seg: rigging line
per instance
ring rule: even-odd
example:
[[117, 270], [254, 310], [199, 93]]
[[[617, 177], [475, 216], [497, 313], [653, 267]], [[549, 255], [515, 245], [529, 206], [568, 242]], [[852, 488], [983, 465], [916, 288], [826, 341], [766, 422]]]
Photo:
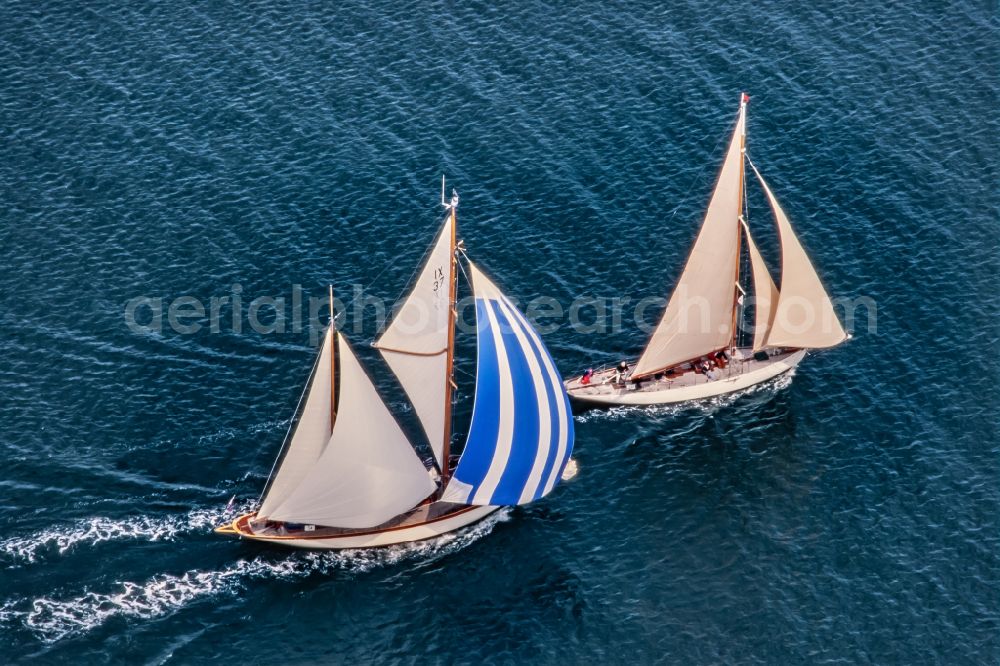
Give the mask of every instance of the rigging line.
[[[278, 453], [270, 470], [263, 489], [258, 499], [258, 505], [261, 504], [263, 497], [267, 490], [280, 460], [285, 452], [294, 426], [304, 399], [311, 385], [322, 354], [322, 346], [317, 354], [308, 378], [301, 393], [292, 417], [289, 421], [289, 425], [287, 429]], [[251, 467], [257, 462], [263, 450], [265, 443], [261, 443], [251, 463]], [[248, 477], [249, 471], [241, 481], [245, 481]]]
[[758, 178], [762, 178], [759, 171], [755, 165], [750, 158], [748, 153], [745, 153], [744, 155], [747, 162], [751, 167], [754, 171]]
[[[434, 245], [434, 242], [427, 246], [403, 287], [393, 302], [393, 307], [400, 300], [409, 287], [411, 287], [414, 279]], [[362, 287], [361, 293], [367, 292], [388, 269], [391, 263], [386, 262], [381, 269], [367, 284]], [[356, 296], [352, 295], [351, 299], [345, 303], [344, 310], [336, 315], [337, 318], [341, 317], [356, 301]]]
[[[426, 259], [437, 244], [438, 234], [435, 234], [432, 242], [426, 246], [424, 251], [397, 296], [393, 301], [392, 305], [393, 309], [397, 303], [402, 299], [405, 293], [411, 289], [414, 284], [415, 278], [423, 267]], [[443, 226], [444, 218], [442, 218], [438, 225], [439, 230]], [[385, 266], [380, 274], [387, 270]], [[450, 212], [444, 216], [446, 219]]]
[[[699, 171], [691, 181], [687, 190], [681, 198], [681, 201], [686, 200], [694, 189], [696, 185], [700, 182], [711, 165], [710, 161], [706, 160]], [[721, 135], [717, 142], [712, 150], [713, 155], [718, 153], [721, 145], [726, 141], [728, 135]], [[669, 223], [684, 204], [682, 203], [677, 205], [663, 223]]]
[[[749, 229], [749, 206], [748, 189], [746, 185], [745, 175], [742, 191], [743, 197], [743, 224], [746, 228], [747, 244], [747, 249], [746, 253], [742, 255], [742, 274], [745, 279], [749, 275], [751, 270], [749, 252], [749, 244], [751, 241]], [[744, 290], [743, 297], [743, 301], [740, 305], [740, 309], [738, 325], [735, 334], [737, 348], [745, 337], [744, 333], [746, 310], [746, 293]], [[743, 151], [743, 157], [749, 162], [745, 148]], [[750, 287], [751, 281], [747, 279], [747, 286]], [[754, 294], [756, 300], [756, 291]]]
[[[682, 197], [682, 201], [688, 199], [696, 184], [701, 181], [704, 175], [711, 163], [706, 160], [697, 174], [691, 181], [687, 191]], [[720, 147], [726, 140], [727, 135], [721, 135], [712, 151], [712, 154], [718, 154]], [[682, 203], [677, 205], [663, 223], [664, 225], [672, 221], [678, 211], [684, 204]], [[739, 121], [739, 111], [736, 120], [733, 124], [735, 132], [735, 126]], [[661, 242], [665, 239], [665, 235], [659, 235]], [[745, 149], [742, 155], [746, 155]], [[684, 267], [682, 264], [682, 273]], [[711, 194], [709, 201], [711, 201]]]
[[[465, 267], [461, 261], [456, 261], [456, 263], [459, 268], [467, 283], [471, 286], [472, 282], [471, 278], [466, 271]], [[476, 377], [476, 373], [470, 373], [459, 368], [456, 363], [453, 367], [453, 373], [458, 372], [474, 380]], [[470, 261], [465, 250], [461, 247], [462, 241], [459, 241], [456, 248], [456, 252], [467, 261]], [[457, 302], [452, 305], [457, 309]]]
[[[389, 264], [387, 262], [380, 271], [362, 288], [362, 292], [367, 291], [367, 289], [371, 287], [388, 268]], [[344, 308], [345, 312], [354, 302], [356, 298], [352, 296], [351, 300], [346, 302]], [[337, 313], [336, 317], [340, 317], [343, 312]]]
[[[303, 388], [287, 430], [283, 439], [282, 444], [269, 472], [263, 489], [258, 499], [259, 505], [267, 490], [279, 462], [286, 448], [304, 398], [311, 384], [321, 352], [317, 354], [308, 379]], [[403, 289], [394, 301], [393, 306], [400, 299], [410, 285], [432, 248], [434, 244], [430, 244], [425, 250]], [[249, 466], [248, 470], [236, 484], [236, 490], [250, 477], [250, 470], [257, 463], [267, 442], [263, 442], [258, 448]], [[377, 274], [362, 288], [362, 293], [372, 287], [391, 265], [387, 262]], [[333, 314], [333, 323], [336, 324], [349, 308], [355, 303], [356, 297], [352, 296], [342, 311]]]
[[[461, 271], [467, 282], [471, 285], [472, 281], [470, 277], [467, 273], [463, 264], [459, 260], [456, 263]], [[471, 262], [464, 248], [460, 246], [462, 242], [458, 242], [456, 249], [456, 252], [460, 254], [467, 261]]]

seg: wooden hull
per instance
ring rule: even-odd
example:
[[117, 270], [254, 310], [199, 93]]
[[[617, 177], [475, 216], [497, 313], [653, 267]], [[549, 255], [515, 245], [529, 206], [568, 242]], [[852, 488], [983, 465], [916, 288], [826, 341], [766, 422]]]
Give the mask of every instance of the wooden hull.
[[595, 374], [588, 385], [582, 384], [578, 376], [565, 382], [567, 392], [571, 400], [578, 404], [590, 406], [635, 405], [662, 405], [704, 399], [745, 389], [778, 376], [795, 368], [805, 355], [806, 350], [796, 350], [775, 355], [764, 361], [749, 360], [733, 360], [726, 369], [717, 370], [719, 376], [715, 379], [710, 379], [704, 375], [688, 372], [671, 378], [649, 379], [638, 386], [628, 382], [624, 386], [606, 382], [613, 370]]
[[435, 502], [423, 505], [383, 526], [364, 530], [317, 527], [314, 531], [269, 527], [265, 528], [255, 527], [252, 523], [255, 513], [241, 515], [230, 523], [216, 528], [215, 533], [237, 536], [241, 538], [293, 548], [319, 550], [335, 550], [380, 547], [435, 538], [473, 524], [485, 518], [500, 508], [496, 506], [471, 506]]

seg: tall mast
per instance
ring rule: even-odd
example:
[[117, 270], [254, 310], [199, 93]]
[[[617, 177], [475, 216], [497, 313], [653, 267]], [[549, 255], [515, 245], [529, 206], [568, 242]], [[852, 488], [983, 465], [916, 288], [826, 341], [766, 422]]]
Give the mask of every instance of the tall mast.
[[335, 324], [335, 316], [332, 283], [329, 287], [330, 331], [331, 332], [330, 339], [330, 371], [331, 369], [330, 378], [330, 398], [331, 430], [335, 420], [336, 414], [336, 396], [335, 392], [336, 388], [335, 365], [335, 337], [336, 333]]
[[[738, 325], [743, 323], [736, 319], [740, 308], [740, 273], [742, 242], [742, 227], [744, 200], [745, 178], [745, 142], [746, 132], [744, 123], [744, 130], [740, 137], [739, 186], [737, 221], [737, 233], [735, 279], [733, 291], [734, 295], [730, 347], [729, 352], [731, 358], [738, 341], [739, 331]], [[749, 97], [746, 93], [741, 92], [740, 117], [744, 116]]]
[[457, 236], [457, 213], [458, 197], [457, 193], [453, 193], [450, 203], [444, 203], [444, 177], [442, 177], [442, 203], [449, 208], [451, 217], [449, 289], [448, 314], [448, 335], [446, 357], [444, 421], [441, 461], [441, 488], [443, 492], [450, 475], [450, 449], [452, 410], [452, 395], [455, 384], [453, 380], [454, 348], [456, 316], [457, 280], [457, 258], [456, 254]]

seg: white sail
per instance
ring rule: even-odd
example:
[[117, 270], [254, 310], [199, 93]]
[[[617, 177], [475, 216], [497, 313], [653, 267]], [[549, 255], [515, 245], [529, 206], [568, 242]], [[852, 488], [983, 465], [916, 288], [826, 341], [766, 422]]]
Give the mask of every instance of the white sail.
[[770, 202], [778, 230], [781, 247], [781, 263], [782, 267], [780, 291], [772, 325], [766, 340], [766, 345], [776, 347], [819, 348], [833, 347], [848, 338], [834, 311], [832, 303], [809, 258], [794, 232], [788, 219], [768, 186], [754, 166], [755, 172]]
[[426, 262], [410, 293], [390, 324], [375, 344], [397, 377], [410, 399], [440, 466], [445, 432], [445, 401], [447, 376], [448, 316], [451, 283], [453, 230], [455, 212], [452, 208], [430, 252]]
[[763, 348], [776, 311], [779, 295], [778, 290], [761, 255], [751, 237], [748, 226], [744, 223], [743, 227], [750, 257], [754, 285], [755, 315], [753, 350], [757, 351]]
[[258, 512], [261, 517], [267, 517], [289, 496], [310, 471], [325, 447], [330, 437], [332, 412], [331, 398], [332, 380], [331, 354], [332, 348], [332, 329], [328, 328], [322, 343], [311, 382], [308, 387], [304, 406], [285, 455], [270, 486]]
[[700, 231], [662, 318], [633, 371], [633, 377], [647, 374], [727, 346], [732, 338], [732, 326], [739, 247], [738, 219], [741, 207], [743, 169], [742, 165], [746, 114], [743, 102], [729, 147]]
[[267, 515], [270, 519], [347, 528], [364, 528], [377, 526], [414, 507], [435, 490], [436, 486], [343, 336], [337, 336], [340, 371], [338, 414], [327, 446], [308, 474], [279, 506]]

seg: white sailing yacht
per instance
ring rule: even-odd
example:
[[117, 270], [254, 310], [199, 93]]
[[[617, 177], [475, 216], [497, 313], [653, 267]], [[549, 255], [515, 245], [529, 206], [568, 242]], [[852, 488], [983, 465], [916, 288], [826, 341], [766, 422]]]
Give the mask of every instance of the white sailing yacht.
[[[836, 346], [849, 337], [838, 319], [826, 290], [776, 198], [745, 152], [747, 94], [742, 94], [736, 126], [700, 231], [664, 313], [639, 359], [575, 377], [564, 383], [570, 397], [575, 402], [594, 405], [654, 405], [706, 398], [743, 389], [790, 371], [804, 358], [806, 350]], [[757, 177], [770, 204], [781, 244], [781, 290], [775, 285], [746, 225], [745, 164], [749, 164]], [[752, 274], [755, 320], [752, 340], [741, 345], [738, 322], [742, 322], [746, 292], [740, 281], [741, 246], [745, 242]]]
[[215, 532], [299, 548], [330, 549], [373, 547], [432, 538], [477, 522], [506, 505], [525, 504], [547, 495], [560, 480], [575, 443], [572, 417], [560, 374], [539, 335], [502, 292], [475, 264], [465, 259], [475, 299], [477, 322], [477, 365], [472, 419], [463, 451], [457, 458], [450, 453], [456, 311], [455, 307], [458, 261], [464, 250], [456, 240], [458, 196], [444, 202], [448, 214], [411, 291], [393, 320], [375, 344], [406, 392], [433, 450], [433, 460], [425, 466], [384, 402], [344, 336], [332, 326], [327, 329], [306, 390], [299, 419], [270, 476], [258, 509], [217, 528]]

